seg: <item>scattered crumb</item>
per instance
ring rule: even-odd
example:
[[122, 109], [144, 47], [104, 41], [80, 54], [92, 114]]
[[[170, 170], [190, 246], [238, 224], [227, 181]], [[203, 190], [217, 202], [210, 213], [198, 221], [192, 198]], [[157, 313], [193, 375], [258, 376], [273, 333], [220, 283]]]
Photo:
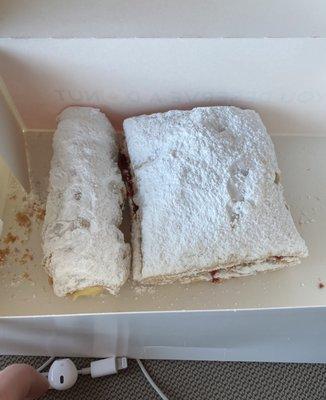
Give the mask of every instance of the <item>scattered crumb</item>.
[[323, 289], [325, 286], [326, 285], [322, 282], [319, 282], [318, 287], [319, 289]]
[[27, 213], [19, 212], [16, 215], [16, 220], [18, 223], [20, 227], [29, 228], [31, 227], [31, 221]]
[[300, 283], [300, 286], [303, 287], [306, 285], [304, 283]]
[[10, 200], [16, 200], [17, 199], [17, 195], [15, 194], [14, 194], [10, 196], [9, 199]]
[[26, 279], [27, 280], [32, 281], [32, 280], [30, 276], [27, 272], [25, 272], [22, 274], [22, 278]]
[[23, 263], [25, 263], [29, 261], [33, 261], [34, 259], [34, 258], [33, 254], [29, 253], [24, 253], [21, 259]]
[[7, 247], [3, 249], [0, 249], [0, 265], [4, 263], [5, 262], [7, 257], [10, 253], [10, 251], [9, 247]]
[[30, 261], [33, 261], [34, 259], [34, 257], [32, 253], [29, 249], [25, 249], [25, 251], [19, 260], [18, 260], [21, 265], [23, 265]]
[[32, 217], [35, 216], [38, 221], [44, 221], [45, 216], [46, 212], [45, 208], [44, 208], [37, 203], [35, 201], [32, 205], [30, 212], [30, 216]]
[[9, 232], [2, 241], [6, 244], [14, 243], [18, 238], [18, 236], [14, 235], [10, 232]]

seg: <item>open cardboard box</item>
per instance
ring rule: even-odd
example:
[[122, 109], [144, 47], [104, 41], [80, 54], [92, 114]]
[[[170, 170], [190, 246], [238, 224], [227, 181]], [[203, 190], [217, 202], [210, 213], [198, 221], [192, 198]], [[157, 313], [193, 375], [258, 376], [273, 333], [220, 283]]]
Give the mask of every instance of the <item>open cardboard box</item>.
[[[94, 15], [68, 4], [65, 15], [70, 15], [70, 25], [64, 24], [62, 32], [55, 22], [60, 15], [59, 0], [50, 10], [44, 10], [38, 1], [30, 1], [31, 11], [25, 15], [15, 0], [7, 4], [7, 16], [18, 16], [18, 21], [2, 25], [0, 44], [0, 74], [2, 78], [0, 100], [0, 217], [4, 222], [3, 238], [11, 231], [20, 238], [12, 246], [8, 264], [0, 266], [0, 353], [5, 354], [21, 354], [104, 357], [113, 354], [147, 358], [326, 362], [326, 351], [323, 341], [326, 331], [326, 256], [325, 248], [326, 214], [326, 38], [309, 36], [325, 35], [321, 17], [326, 6], [320, 1], [312, 19], [304, 18], [308, 10], [308, 2], [296, 3], [299, 11], [293, 16], [293, 1], [282, 2], [283, 13], [277, 28], [270, 22], [277, 10], [275, 5], [269, 14], [253, 0], [247, 15], [242, 15], [236, 2], [216, 1], [216, 11], [229, 12], [230, 24], [216, 24], [207, 17], [211, 10], [199, 15], [200, 3], [192, 0], [187, 22], [197, 15], [202, 24], [206, 17], [207, 28], [203, 35], [198, 24], [191, 27], [183, 20], [181, 11], [169, 5], [167, 27], [153, 17], [150, 25], [142, 25], [148, 1], [136, 10], [139, 23], [134, 27], [126, 14], [127, 29], [114, 25], [114, 17], [105, 31], [104, 16], [114, 2], [94, 2], [94, 8], [100, 10], [96, 25]], [[282, 172], [286, 198], [297, 226], [308, 245], [310, 255], [301, 265], [280, 271], [228, 281], [220, 285], [201, 283], [163, 286], [150, 290], [139, 290], [128, 284], [117, 297], [106, 294], [91, 298], [56, 298], [41, 265], [42, 257], [40, 237], [41, 221], [33, 214], [31, 231], [17, 224], [16, 213], [26, 210], [25, 192], [31, 189], [40, 201], [45, 200], [55, 116], [65, 107], [72, 104], [97, 106], [103, 109], [119, 131], [124, 117], [142, 113], [204, 105], [228, 104], [258, 110], [273, 140]], [[243, 18], [247, 23], [241, 35], [235, 28]], [[156, 36], [155, 32], [168, 38], [133, 38], [133, 36]], [[79, 22], [87, 14], [91, 24], [86, 27]], [[247, 37], [229, 38], [210, 37], [234, 35]], [[291, 32], [287, 21], [297, 21]], [[121, 2], [121, 14], [127, 2]]]

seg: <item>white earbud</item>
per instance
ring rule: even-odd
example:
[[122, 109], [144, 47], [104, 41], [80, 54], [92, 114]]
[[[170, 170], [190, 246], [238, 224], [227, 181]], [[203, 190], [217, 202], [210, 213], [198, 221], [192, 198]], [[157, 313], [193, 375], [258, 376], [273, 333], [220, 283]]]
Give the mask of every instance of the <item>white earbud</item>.
[[48, 375], [48, 380], [51, 388], [58, 390], [65, 390], [73, 387], [77, 380], [78, 376], [78, 372], [76, 367], [74, 363], [69, 359], [61, 359], [53, 362], [49, 370]]

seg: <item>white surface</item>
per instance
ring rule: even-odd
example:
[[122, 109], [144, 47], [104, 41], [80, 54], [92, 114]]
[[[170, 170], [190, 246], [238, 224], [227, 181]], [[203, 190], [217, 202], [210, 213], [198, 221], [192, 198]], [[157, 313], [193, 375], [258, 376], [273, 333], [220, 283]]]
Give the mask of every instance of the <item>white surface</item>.
[[30, 0], [26, 1], [16, 0], [2, 0], [0, 6], [0, 35], [11, 37], [144, 37], [282, 37], [326, 36], [326, 5], [324, 0], [165, 0], [93, 0], [91, 4], [86, 0]]
[[326, 349], [324, 345], [326, 328], [325, 308], [308, 309], [296, 309], [206, 312], [184, 312], [115, 314], [31, 318], [0, 318], [0, 354], [54, 355], [64, 357], [76, 356], [95, 357], [108, 357], [114, 355], [125, 355], [132, 358], [149, 359], [180, 359], [234, 361], [324, 362], [326, 362]]
[[163, 110], [206, 105], [231, 105], [254, 109], [260, 114], [269, 134], [325, 135], [326, 129], [326, 39], [112, 39], [32, 39], [28, 40], [0, 39], [0, 71], [28, 128], [55, 128], [55, 116], [69, 105], [99, 106], [118, 127], [124, 117]]
[[[326, 306], [326, 288], [319, 289], [319, 283], [326, 283], [326, 258], [324, 236], [326, 229], [326, 163], [326, 138], [284, 137], [274, 137], [279, 164], [282, 171], [286, 198], [297, 226], [307, 244], [310, 255], [301, 265], [280, 271], [257, 275], [253, 277], [234, 279], [219, 285], [207, 283], [196, 283], [188, 285], [169, 285], [149, 291], [131, 288], [129, 284], [123, 288], [117, 297], [107, 294], [92, 298], [80, 298], [75, 301], [69, 298], [56, 298], [48, 282], [48, 278], [41, 265], [40, 222], [34, 222], [30, 240], [11, 245], [20, 249], [20, 253], [16, 256], [15, 252], [8, 258], [8, 265], [0, 267], [0, 315], [37, 315], [87, 313], [125, 312], [191, 310], [211, 310], [251, 308], [317, 306]], [[5, 235], [11, 225], [20, 238], [25, 239], [26, 231], [16, 227], [15, 214], [21, 206], [18, 195], [17, 201], [9, 200], [6, 207]], [[35, 256], [33, 260], [22, 265], [19, 261], [26, 248]], [[18, 256], [18, 263], [14, 260]]]
[[124, 121], [124, 129], [133, 172], [135, 192], [134, 201], [139, 208], [133, 226], [133, 275], [135, 280], [146, 283], [167, 283], [175, 281], [203, 280], [224, 279], [254, 274], [258, 271], [267, 271], [298, 263], [302, 257], [308, 256], [305, 244], [296, 230], [290, 213], [286, 206], [281, 182], [275, 181], [280, 175], [273, 144], [258, 114], [252, 110], [244, 110], [234, 107], [200, 107], [185, 111], [176, 110], [130, 118]]
[[76, 291], [95, 286], [104, 287], [116, 295], [129, 276], [130, 268], [130, 248], [124, 241], [123, 235], [119, 228], [122, 221], [122, 208], [124, 201], [125, 189], [118, 166], [118, 157], [117, 134], [104, 114], [97, 109], [86, 107], [69, 107], [58, 116], [58, 126], [53, 138], [53, 155], [50, 172], [49, 187], [43, 233], [43, 247], [45, 258], [45, 266], [53, 280], [53, 289], [58, 296], [63, 296]]

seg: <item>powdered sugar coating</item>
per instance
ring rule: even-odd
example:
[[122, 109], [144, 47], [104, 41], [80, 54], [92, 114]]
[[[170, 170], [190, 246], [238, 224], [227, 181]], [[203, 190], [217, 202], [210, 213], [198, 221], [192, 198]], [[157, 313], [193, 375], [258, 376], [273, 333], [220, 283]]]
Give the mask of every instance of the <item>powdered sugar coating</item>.
[[43, 245], [46, 267], [53, 280], [54, 291], [59, 297], [92, 286], [101, 286], [115, 294], [127, 279], [130, 265], [129, 245], [124, 242], [123, 234], [118, 228], [122, 219], [122, 207], [125, 190], [117, 163], [118, 150], [116, 143], [116, 133], [104, 114], [97, 109], [85, 107], [70, 107], [63, 111], [58, 118], [59, 123], [53, 139], [53, 155], [50, 174], [50, 182], [43, 233]]
[[[232, 276], [239, 276], [241, 267], [245, 275], [261, 270], [273, 269], [295, 262], [307, 255], [307, 249], [303, 240], [298, 233], [283, 197], [283, 190], [279, 180], [280, 172], [278, 167], [273, 144], [258, 114], [251, 110], [244, 110], [234, 107], [202, 107], [187, 111], [173, 111], [125, 119], [124, 126], [127, 145], [135, 178], [136, 195], [134, 199], [139, 208], [137, 218], [133, 228], [134, 242], [138, 243], [134, 250], [134, 278], [140, 281], [165, 282], [190, 276], [208, 279], [207, 271], [219, 269], [222, 279], [227, 278], [228, 269]], [[237, 265], [237, 270], [230, 269]]]

